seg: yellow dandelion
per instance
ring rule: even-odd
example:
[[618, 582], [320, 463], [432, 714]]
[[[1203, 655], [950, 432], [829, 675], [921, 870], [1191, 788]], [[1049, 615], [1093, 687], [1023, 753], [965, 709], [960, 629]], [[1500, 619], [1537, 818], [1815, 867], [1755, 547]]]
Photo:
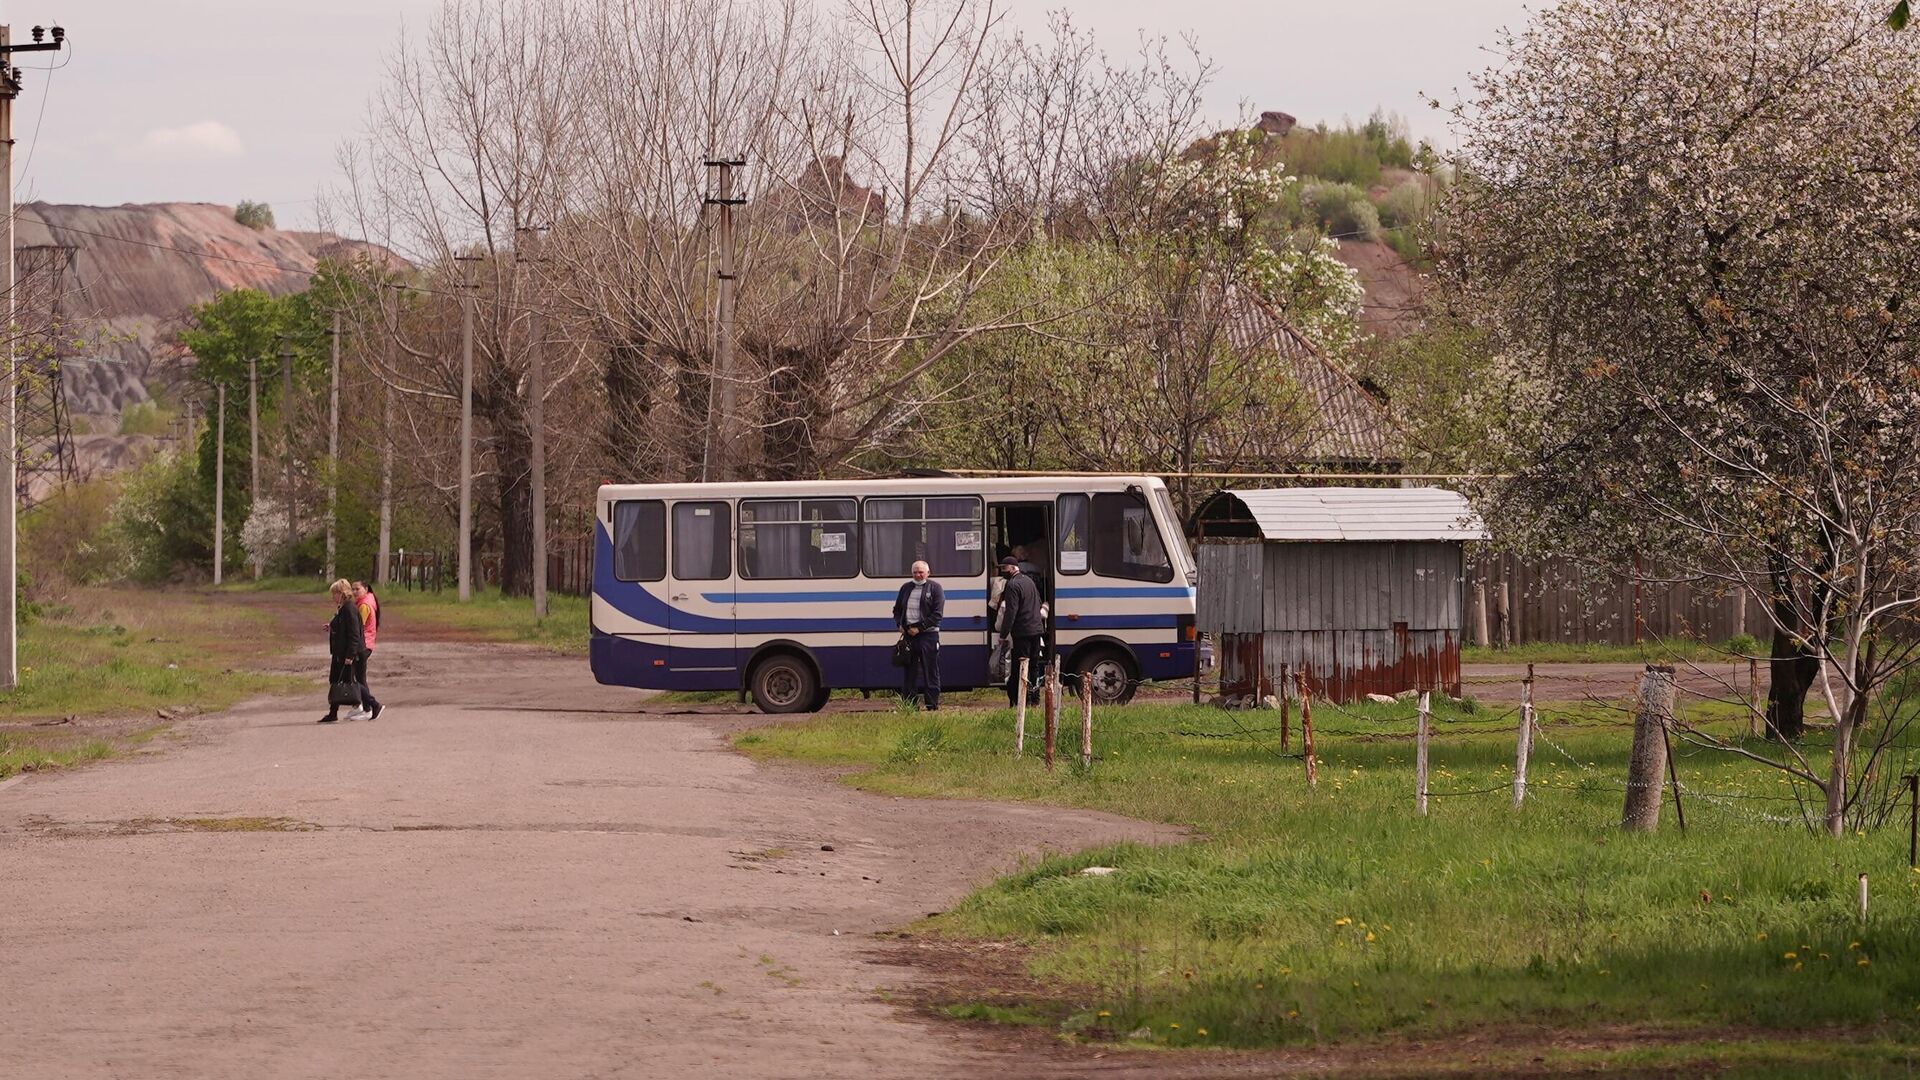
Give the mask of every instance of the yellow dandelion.
[[1342, 917], [1335, 920], [1334, 925], [1339, 926], [1346, 926], [1351, 924], [1352, 919], [1348, 917]]
[[1792, 966], [1790, 970], [1795, 971], [1800, 971], [1803, 967], [1803, 963], [1799, 962], [1795, 962]]
[[1788, 951], [1783, 954], [1783, 959], [1790, 960], [1794, 960], [1798, 958], [1796, 953], [1792, 951]]
[[1821, 960], [1825, 960], [1829, 959], [1829, 954], [1825, 952], [1821, 952], [1817, 954], [1817, 959]]
[[1204, 1037], [1208, 1034], [1207, 1029], [1203, 1028], [1196, 1029], [1196, 1034], [1199, 1036]]
[[1606, 976], [1610, 975], [1610, 969], [1603, 969], [1598, 970], [1597, 974], [1601, 976]]
[[1861, 946], [1861, 942], [1857, 940], [1851, 941], [1847, 947], [1849, 951], [1858, 950]]
[[1291, 1010], [1286, 1014], [1288, 1019], [1297, 1019], [1299, 1015], [1298, 1010]]
[[1282, 966], [1279, 970], [1279, 974], [1284, 975], [1290, 975], [1291, 971], [1290, 967]]
[[1096, 1014], [1100, 1018], [1108, 1018], [1112, 1015], [1110, 1011], [1106, 1010], [1101, 1010]]
[[1381, 930], [1390, 932], [1392, 928], [1390, 924], [1383, 924]]
[[1868, 966], [1871, 962], [1867, 956], [1863, 955], [1856, 960], [1856, 966], [1863, 967]]
[[1370, 943], [1376, 941], [1376, 935], [1370, 931], [1365, 936], [1365, 941]]
[[1180, 1024], [1176, 1023], [1170, 1023], [1169, 1027], [1176, 1030], [1180, 1028]]
[[1768, 934], [1764, 931], [1756, 933], [1755, 940], [1760, 941], [1764, 941], [1768, 940]]

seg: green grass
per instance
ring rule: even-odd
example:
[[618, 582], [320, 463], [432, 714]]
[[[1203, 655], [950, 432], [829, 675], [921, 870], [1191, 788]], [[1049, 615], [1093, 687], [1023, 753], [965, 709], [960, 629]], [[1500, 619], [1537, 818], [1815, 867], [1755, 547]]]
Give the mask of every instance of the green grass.
[[17, 720], [74, 715], [88, 717], [191, 705], [202, 711], [220, 710], [248, 697], [301, 685], [296, 681], [244, 669], [278, 649], [280, 644], [272, 615], [236, 606], [194, 602], [191, 594], [179, 591], [118, 588], [78, 590], [69, 602], [26, 624], [21, 633], [20, 684], [0, 694], [0, 718]]
[[[383, 614], [390, 614], [397, 633], [405, 634], [415, 625], [444, 635], [467, 636], [480, 640], [531, 643], [569, 654], [584, 655], [588, 649], [590, 606], [588, 598], [549, 593], [549, 616], [543, 620], [534, 618], [530, 597], [504, 597], [497, 588], [476, 589], [469, 603], [461, 604], [453, 587], [435, 592], [410, 591], [391, 585], [378, 591]], [[323, 597], [328, 584], [317, 579], [279, 577], [236, 582], [222, 587], [237, 592], [307, 592]]]
[[1680, 661], [1703, 662], [1739, 662], [1763, 650], [1763, 646], [1750, 640], [1714, 643], [1685, 639], [1651, 639], [1634, 645], [1556, 642], [1532, 642], [1501, 648], [1467, 646], [1462, 649], [1462, 662], [1468, 663], [1663, 663]]
[[[1028, 968], [1075, 1003], [1065, 1033], [1172, 1045], [1255, 1047], [1458, 1031], [1490, 1025], [1541, 1029], [1604, 1023], [1721, 1030], [1870, 1029], [1905, 1046], [1920, 1036], [1920, 876], [1907, 870], [1904, 828], [1828, 840], [1763, 817], [1792, 815], [1791, 792], [1771, 769], [1682, 746], [1677, 771], [1689, 787], [1741, 798], [1689, 799], [1686, 835], [1668, 818], [1657, 835], [1625, 835], [1617, 828], [1630, 732], [1612, 710], [1553, 708], [1533, 760], [1527, 805], [1512, 809], [1513, 721], [1481, 711], [1437, 714], [1429, 818], [1414, 814], [1410, 707], [1403, 705], [1316, 710], [1320, 782], [1309, 789], [1300, 760], [1279, 756], [1275, 712], [1228, 713], [1194, 706], [1137, 705], [1098, 713], [1094, 768], [1042, 769], [1032, 717], [1027, 757], [1013, 758], [1009, 711], [836, 714], [737, 735], [744, 752], [862, 768], [848, 782], [888, 794], [1021, 800], [1094, 808], [1190, 828], [1194, 840], [1158, 847], [1128, 844], [1047, 859], [977, 892], [923, 929], [967, 939], [1013, 940], [1033, 947]], [[1864, 929], [1854, 920], [1854, 878], [1864, 870], [1874, 883], [1873, 921]], [[1118, 868], [1108, 877], [1080, 876], [1092, 864]]]

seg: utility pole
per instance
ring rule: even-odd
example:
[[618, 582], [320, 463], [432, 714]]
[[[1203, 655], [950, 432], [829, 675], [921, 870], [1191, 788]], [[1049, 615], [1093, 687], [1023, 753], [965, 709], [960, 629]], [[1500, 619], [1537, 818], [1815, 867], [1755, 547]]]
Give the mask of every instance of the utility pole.
[[458, 600], [463, 603], [470, 601], [472, 584], [472, 448], [474, 283], [471, 278], [471, 263], [479, 261], [479, 256], [455, 256], [455, 260], [463, 264], [462, 365], [458, 543]]
[[18, 686], [18, 642], [17, 638], [18, 592], [17, 537], [18, 484], [18, 434], [16, 426], [15, 291], [12, 106], [21, 89], [20, 70], [11, 64], [11, 53], [59, 50], [65, 36], [64, 28], [53, 26], [51, 43], [42, 41], [43, 29], [35, 26], [33, 44], [13, 45], [9, 26], [0, 25], [0, 158], [4, 158], [4, 217], [5, 255], [0, 261], [0, 288], [5, 294], [6, 323], [0, 330], [6, 334], [3, 401], [0, 405], [0, 459], [4, 459], [4, 496], [0, 502], [0, 577], [5, 600], [0, 616], [0, 690]]
[[[381, 430], [381, 482], [378, 541], [375, 576], [378, 583], [383, 584], [389, 579], [392, 512], [392, 475], [394, 448], [392, 436], [394, 401], [394, 388], [390, 378], [383, 378], [384, 392], [383, 420]], [[395, 368], [395, 345], [399, 332], [400, 295], [397, 288], [394, 292], [394, 314], [387, 344], [387, 364], [389, 375]]]
[[733, 367], [735, 296], [735, 276], [733, 268], [733, 207], [748, 201], [733, 194], [733, 168], [746, 166], [745, 158], [706, 160], [705, 166], [719, 169], [717, 195], [704, 198], [704, 204], [719, 206], [715, 363], [709, 389], [708, 422], [702, 480], [730, 480], [734, 478], [732, 468], [732, 442], [736, 389]]
[[340, 346], [340, 314], [337, 309], [333, 313], [331, 335], [331, 354], [328, 481], [328, 514], [325, 543], [326, 578], [330, 582], [336, 579], [336, 547], [339, 453]]
[[[248, 423], [250, 442], [250, 461], [249, 500], [252, 505], [257, 505], [260, 496], [259, 475], [258, 398], [258, 357], [250, 357], [248, 361], [249, 387]], [[256, 554], [252, 563], [253, 577], [257, 582], [262, 576], [261, 562]]]
[[[529, 227], [518, 230], [525, 235], [523, 243], [528, 262], [535, 264], [534, 295], [529, 318], [528, 389], [527, 417], [530, 435], [530, 478], [532, 505], [532, 537], [533, 557], [532, 598], [535, 617], [543, 620], [548, 614], [548, 579], [544, 423], [544, 380], [542, 346], [544, 328], [538, 292], [540, 277], [538, 266], [545, 259], [538, 254], [538, 235], [543, 227]], [[516, 250], [516, 261], [522, 253]]]
[[217, 586], [223, 584], [224, 544], [224, 461], [226, 448], [224, 435], [225, 417], [225, 387], [223, 382], [217, 388], [218, 414], [216, 424], [216, 499], [213, 544], [213, 584]]
[[287, 539], [288, 572], [293, 573], [298, 545], [298, 533], [292, 461], [293, 455], [293, 367], [295, 354], [289, 345], [283, 342], [279, 352], [283, 378], [282, 418], [283, 422], [283, 447], [282, 456]]

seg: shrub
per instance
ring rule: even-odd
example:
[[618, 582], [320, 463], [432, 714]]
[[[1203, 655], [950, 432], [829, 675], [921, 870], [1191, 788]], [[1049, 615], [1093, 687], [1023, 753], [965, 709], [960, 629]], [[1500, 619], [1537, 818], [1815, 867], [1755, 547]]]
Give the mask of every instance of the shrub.
[[160, 407], [156, 401], [146, 401], [132, 404], [122, 410], [119, 431], [121, 435], [164, 435], [167, 431], [173, 415]]
[[158, 582], [207, 564], [210, 557], [211, 506], [200, 490], [196, 455], [169, 449], [125, 476], [120, 496], [114, 504], [105, 535], [119, 556], [118, 575], [140, 581]]
[[1380, 230], [1379, 214], [1362, 189], [1355, 184], [1327, 181], [1312, 181], [1302, 187], [1301, 204], [1311, 212], [1328, 235], [1338, 238], [1375, 238]]
[[109, 479], [63, 485], [38, 504], [21, 521], [22, 567], [31, 567], [44, 593], [55, 595], [66, 585], [95, 583], [107, 578], [115, 571], [118, 555], [106, 534], [118, 487]]
[[256, 230], [270, 229], [276, 227], [272, 208], [267, 203], [241, 200], [234, 209], [234, 220], [245, 227]]
[[1392, 189], [1382, 196], [1378, 204], [1378, 214], [1381, 225], [1388, 228], [1400, 228], [1418, 225], [1426, 219], [1432, 204], [1432, 197], [1425, 183], [1417, 178], [1405, 182]]

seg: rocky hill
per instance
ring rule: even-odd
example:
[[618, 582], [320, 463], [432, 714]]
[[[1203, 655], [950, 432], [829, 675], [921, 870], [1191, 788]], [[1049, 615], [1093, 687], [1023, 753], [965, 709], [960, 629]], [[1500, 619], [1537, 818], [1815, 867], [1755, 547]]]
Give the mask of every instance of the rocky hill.
[[[277, 294], [300, 290], [320, 258], [349, 256], [365, 247], [330, 234], [250, 228], [235, 221], [232, 207], [203, 203], [165, 203], [98, 207], [34, 202], [18, 208], [16, 239], [23, 276], [37, 259], [30, 249], [51, 244], [75, 249], [60, 291], [63, 320], [89, 344], [80, 355], [62, 358], [70, 409], [97, 430], [113, 431], [124, 406], [150, 399], [152, 386], [180, 356], [173, 339], [191, 308], [230, 288], [251, 287]], [[22, 280], [22, 304], [45, 292]]]

